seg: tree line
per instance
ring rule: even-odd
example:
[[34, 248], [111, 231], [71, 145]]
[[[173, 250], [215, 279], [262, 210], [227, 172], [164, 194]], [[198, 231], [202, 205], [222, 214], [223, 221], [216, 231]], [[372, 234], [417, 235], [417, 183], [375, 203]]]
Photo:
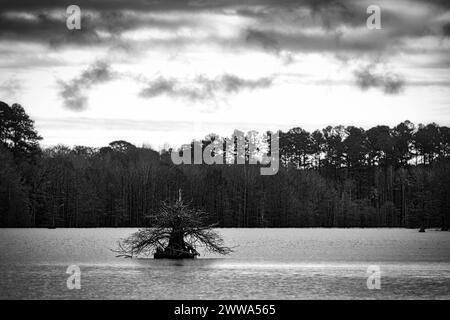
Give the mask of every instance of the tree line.
[[[156, 151], [146, 147], [138, 147], [125, 141], [115, 141], [102, 148], [57, 146], [42, 148], [39, 144], [41, 138], [34, 127], [34, 123], [19, 104], [8, 105], [0, 101], [0, 226], [61, 227], [110, 227], [151, 226], [151, 219], [160, 209], [162, 201], [175, 201], [181, 189], [183, 198], [195, 207], [211, 213], [211, 220], [223, 227], [437, 227], [448, 230], [450, 222], [450, 128], [436, 124], [416, 125], [406, 120], [394, 127], [380, 125], [367, 130], [353, 126], [330, 126], [310, 133], [299, 127], [279, 133], [280, 159], [281, 167], [275, 176], [262, 176], [258, 165], [242, 164], [206, 165], [175, 165], [171, 160], [171, 150]], [[211, 134], [201, 140], [203, 149], [219, 136]], [[269, 142], [270, 132], [263, 134]]]

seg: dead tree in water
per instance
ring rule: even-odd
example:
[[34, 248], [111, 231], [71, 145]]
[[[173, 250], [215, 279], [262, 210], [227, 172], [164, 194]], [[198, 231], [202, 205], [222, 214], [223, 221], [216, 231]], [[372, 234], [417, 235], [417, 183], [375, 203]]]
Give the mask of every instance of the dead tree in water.
[[204, 246], [208, 251], [226, 255], [232, 251], [230, 248], [223, 246], [223, 239], [213, 229], [217, 224], [210, 224], [210, 215], [202, 210], [195, 210], [184, 204], [181, 198], [172, 205], [163, 203], [159, 214], [150, 217], [153, 221], [152, 228], [141, 229], [127, 238], [118, 243], [118, 248], [114, 252], [118, 253], [118, 256], [132, 257], [141, 256], [150, 256], [153, 254], [155, 259], [164, 258], [174, 259], [193, 258], [199, 255], [197, 251], [197, 246]]

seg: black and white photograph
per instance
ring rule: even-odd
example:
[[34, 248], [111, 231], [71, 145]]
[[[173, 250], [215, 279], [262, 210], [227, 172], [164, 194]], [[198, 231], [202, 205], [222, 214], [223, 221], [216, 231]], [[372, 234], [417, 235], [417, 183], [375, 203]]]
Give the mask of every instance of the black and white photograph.
[[247, 318], [251, 316], [273, 318], [283, 313], [281, 302], [312, 300], [450, 300], [450, 1], [439, 0], [0, 0], [0, 300], [145, 300], [174, 319]]

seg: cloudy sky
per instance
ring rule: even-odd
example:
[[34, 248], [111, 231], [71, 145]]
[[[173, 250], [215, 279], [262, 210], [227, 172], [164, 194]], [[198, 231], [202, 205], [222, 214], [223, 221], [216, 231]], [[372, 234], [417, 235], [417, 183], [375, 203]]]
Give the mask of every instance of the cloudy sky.
[[[0, 101], [22, 104], [35, 121], [46, 145], [59, 144], [101, 146], [118, 139], [125, 139], [138, 145], [147, 144], [157, 149], [166, 143], [176, 146], [212, 132], [228, 136], [234, 129], [266, 131], [300, 126], [308, 130], [339, 124], [366, 127], [378, 124], [393, 125], [407, 119], [417, 123], [437, 122], [442, 125], [450, 125], [450, 2], [445, 0], [428, 1], [302, 0], [209, 0], [205, 1], [155, 0], [73, 0], [81, 9], [81, 30], [68, 30], [66, 23], [68, 2], [56, 0], [0, 0]], [[366, 25], [368, 5], [378, 5], [381, 9], [381, 30], [369, 29]]]

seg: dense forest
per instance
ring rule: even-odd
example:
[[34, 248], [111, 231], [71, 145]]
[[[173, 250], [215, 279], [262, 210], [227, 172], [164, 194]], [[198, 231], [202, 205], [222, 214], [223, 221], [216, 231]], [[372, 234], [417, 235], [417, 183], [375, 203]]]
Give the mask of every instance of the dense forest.
[[[406, 120], [394, 127], [380, 125], [366, 130], [352, 126], [331, 126], [310, 133], [298, 127], [279, 134], [281, 168], [276, 175], [268, 176], [261, 175], [258, 165], [243, 164], [209, 165], [173, 165], [169, 150], [156, 151], [149, 148], [135, 146], [125, 141], [115, 141], [102, 148], [56, 146], [42, 150], [39, 144], [41, 138], [34, 128], [34, 124], [20, 104], [8, 105], [0, 101], [0, 226], [73, 227], [93, 226], [104, 227], [147, 226], [151, 223], [148, 217], [157, 213], [162, 201], [176, 199], [181, 188], [184, 200], [190, 201], [193, 206], [211, 213], [221, 227], [437, 227], [448, 230], [450, 221], [450, 128], [434, 124], [416, 125]], [[210, 134], [201, 141], [204, 148], [218, 136]]]

